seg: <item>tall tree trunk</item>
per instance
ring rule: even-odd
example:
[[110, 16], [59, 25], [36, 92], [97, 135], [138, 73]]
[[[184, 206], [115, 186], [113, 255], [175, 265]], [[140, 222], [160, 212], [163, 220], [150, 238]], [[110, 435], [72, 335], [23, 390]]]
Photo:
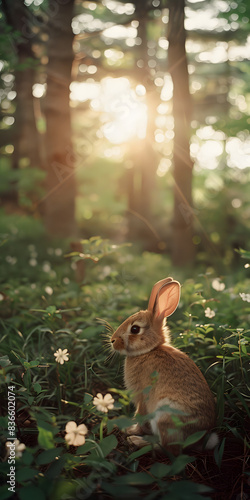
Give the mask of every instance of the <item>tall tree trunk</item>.
[[[34, 109], [34, 99], [32, 93], [32, 87], [34, 83], [35, 67], [35, 60], [32, 48], [32, 41], [33, 37], [29, 27], [29, 16], [28, 9], [23, 0], [13, 0], [12, 4], [6, 0], [2, 0], [2, 5], [7, 23], [11, 26], [14, 31], [18, 31], [20, 35], [15, 42], [15, 49], [17, 57], [17, 61], [15, 73], [16, 106], [15, 115], [15, 123], [13, 127], [13, 135], [12, 139], [14, 147], [14, 151], [12, 157], [12, 165], [16, 170], [19, 166], [20, 159], [26, 158], [30, 166], [41, 167], [39, 135], [37, 130]], [[13, 188], [12, 199], [17, 199], [18, 193]]]
[[46, 129], [47, 171], [47, 183], [46, 188], [47, 192], [44, 204], [45, 224], [49, 235], [68, 237], [74, 235], [75, 231], [75, 194], [76, 188], [75, 183], [74, 158], [71, 135], [71, 122], [69, 100], [69, 86], [71, 82], [71, 72], [73, 57], [73, 51], [72, 47], [73, 37], [71, 26], [74, 4], [74, 0], [67, 0], [63, 2], [55, 0], [49, 0], [49, 11], [53, 12], [49, 22], [49, 35], [48, 54], [49, 60], [47, 68], [47, 92], [45, 104]]
[[174, 264], [179, 265], [185, 265], [193, 262], [195, 254], [193, 239], [192, 177], [193, 164], [190, 158], [189, 142], [191, 109], [191, 99], [189, 89], [189, 81], [185, 46], [186, 36], [184, 25], [184, 14], [185, 0], [169, 0], [169, 7], [168, 39], [169, 43], [168, 56], [169, 71], [171, 75], [173, 83], [173, 112], [175, 128], [173, 161], [174, 159], [174, 178], [175, 182], [174, 195], [173, 240], [172, 241], [172, 259]]
[[[154, 137], [156, 109], [157, 105], [156, 102], [157, 96], [148, 65], [147, 29], [148, 15], [148, 6], [145, 0], [137, 0], [136, 4], [136, 12], [139, 23], [138, 32], [138, 36], [142, 41], [139, 50], [139, 57], [144, 63], [142, 68], [137, 70], [137, 75], [138, 81], [146, 87], [147, 97], [146, 101], [148, 110], [148, 118], [146, 134], [145, 138], [141, 139], [136, 138], [131, 146], [133, 167], [128, 170], [128, 186], [129, 231], [129, 235], [132, 239], [140, 237], [149, 240], [149, 230], [152, 237], [150, 228], [152, 215], [152, 195], [154, 191], [155, 175], [157, 164], [156, 154], [152, 146]], [[152, 243], [155, 239], [155, 235], [147, 245], [152, 249]]]

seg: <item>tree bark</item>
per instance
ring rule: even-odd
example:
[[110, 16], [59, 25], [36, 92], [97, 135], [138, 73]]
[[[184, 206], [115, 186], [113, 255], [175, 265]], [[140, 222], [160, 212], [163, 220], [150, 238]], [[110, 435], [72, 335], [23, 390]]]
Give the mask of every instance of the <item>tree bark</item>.
[[71, 71], [73, 59], [73, 36], [71, 25], [73, 14], [74, 0], [63, 0], [65, 1], [50, 0], [49, 5], [50, 18], [49, 25], [49, 35], [48, 54], [49, 60], [47, 68], [47, 91], [45, 103], [46, 131], [47, 170], [46, 195], [44, 205], [45, 223], [47, 231], [50, 235], [62, 237], [69, 237], [75, 234], [75, 196], [76, 188], [75, 184], [74, 157], [71, 135], [71, 122], [69, 100], [69, 86], [71, 82]]
[[[136, 1], [136, 16], [139, 22], [138, 35], [142, 41], [139, 50], [139, 57], [144, 63], [143, 68], [137, 70], [136, 74], [140, 82], [145, 86], [147, 94], [146, 101], [148, 112], [148, 120], [147, 124], [146, 137], [142, 139], [135, 138], [131, 146], [133, 167], [128, 170], [128, 200], [129, 222], [129, 236], [133, 239], [138, 237], [149, 241], [149, 227], [151, 226], [152, 212], [152, 203], [155, 181], [155, 176], [157, 165], [157, 157], [152, 145], [154, 141], [155, 121], [157, 104], [156, 103], [157, 96], [148, 65], [147, 29], [148, 15], [148, 6], [144, 0]], [[151, 248], [154, 245], [155, 235], [146, 246]]]
[[172, 251], [172, 260], [175, 265], [187, 265], [193, 262], [195, 255], [195, 251], [193, 241], [193, 215], [192, 192], [192, 176], [193, 164], [190, 158], [189, 142], [191, 111], [191, 99], [189, 89], [189, 81], [185, 46], [186, 36], [184, 25], [184, 14], [185, 0], [170, 0], [169, 5], [169, 13], [168, 36], [169, 45], [168, 54], [168, 69], [171, 75], [173, 83], [173, 113], [175, 126], [174, 146], [173, 158], [174, 164], [174, 179], [175, 183], [174, 194], [174, 207], [173, 228]]
[[[14, 147], [14, 151], [12, 157], [12, 167], [15, 169], [19, 168], [20, 159], [26, 158], [31, 167], [41, 167], [40, 154], [40, 148], [39, 135], [37, 130], [34, 109], [34, 99], [32, 93], [32, 87], [34, 83], [35, 67], [35, 58], [32, 49], [32, 34], [29, 27], [28, 10], [23, 1], [14, 0], [11, 5], [7, 0], [2, 0], [2, 5], [7, 23], [16, 31], [21, 35], [16, 39], [14, 48], [16, 52], [17, 62], [15, 72], [15, 88], [17, 96], [15, 102], [16, 106], [15, 115], [15, 123], [12, 130], [12, 140]], [[11, 195], [12, 200], [17, 200], [18, 194], [15, 186]]]

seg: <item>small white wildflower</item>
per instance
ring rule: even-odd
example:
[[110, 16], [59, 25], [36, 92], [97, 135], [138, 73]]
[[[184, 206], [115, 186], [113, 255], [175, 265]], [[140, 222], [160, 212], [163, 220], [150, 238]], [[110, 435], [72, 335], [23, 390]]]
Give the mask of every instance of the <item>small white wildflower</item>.
[[38, 255], [36, 251], [32, 251], [30, 254], [31, 258], [35, 258], [36, 259]]
[[15, 447], [15, 458], [19, 458], [21, 457], [23, 452], [26, 448], [25, 444], [20, 442], [19, 440], [15, 439], [15, 440], [11, 442], [7, 441], [5, 444], [7, 451], [7, 456], [9, 456], [10, 452], [10, 446], [13, 446], [14, 443]]
[[70, 281], [68, 277], [64, 277], [66, 278], [63, 278], [63, 283], [67, 285], [68, 283], [69, 285]]
[[37, 287], [36, 283], [32, 283], [30, 286], [32, 290], [36, 289], [36, 285]]
[[239, 294], [243, 301], [250, 302], [250, 294], [243, 293], [239, 293]]
[[55, 358], [56, 363], [65, 364], [63, 363], [69, 360], [69, 354], [68, 349], [61, 350], [63, 349], [59, 348], [54, 354]]
[[84, 423], [77, 426], [76, 422], [72, 421], [69, 421], [66, 425], [65, 429], [66, 433], [65, 438], [66, 442], [70, 445], [79, 446], [83, 445], [85, 442], [85, 435], [87, 434], [88, 430]]
[[47, 261], [46, 260], [43, 264], [42, 268], [44, 272], [49, 273], [51, 270], [51, 264]]
[[55, 255], [57, 256], [61, 256], [63, 252], [61, 248], [56, 248], [55, 251]]
[[108, 393], [103, 397], [101, 393], [98, 393], [96, 397], [94, 397], [93, 402], [93, 403], [97, 408], [97, 410], [102, 412], [107, 413], [109, 409], [110, 410], [114, 408], [114, 400], [110, 394]]
[[52, 287], [48, 286], [45, 287], [45, 291], [48, 295], [52, 295], [53, 294], [53, 290]]
[[9, 264], [14, 265], [16, 264], [17, 260], [17, 258], [15, 257], [10, 256], [6, 256], [6, 259], [5, 259]]
[[0, 294], [0, 301], [3, 301], [4, 300], [4, 296], [1, 292]]
[[78, 269], [77, 268], [77, 266], [75, 262], [72, 262], [71, 264], [71, 268], [74, 270]]
[[37, 264], [37, 260], [35, 258], [31, 258], [29, 261], [29, 265], [33, 267], [35, 267]]
[[208, 318], [213, 318], [215, 315], [215, 311], [211, 310], [208, 306], [205, 310], [205, 316]]
[[222, 282], [217, 278], [212, 281], [212, 287], [217, 291], [223, 291], [225, 288], [225, 284]]
[[246, 267], [246, 269], [250, 267], [250, 264], [248, 263], [247, 262], [244, 266], [245, 269]]

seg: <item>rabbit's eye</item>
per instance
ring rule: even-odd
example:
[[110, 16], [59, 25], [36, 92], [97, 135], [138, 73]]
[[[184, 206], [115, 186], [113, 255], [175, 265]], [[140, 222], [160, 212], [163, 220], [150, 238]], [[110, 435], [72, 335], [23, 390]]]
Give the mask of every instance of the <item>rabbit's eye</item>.
[[138, 334], [140, 331], [140, 326], [136, 325], [132, 325], [134, 326], [131, 326], [131, 330], [130, 330], [132, 334]]

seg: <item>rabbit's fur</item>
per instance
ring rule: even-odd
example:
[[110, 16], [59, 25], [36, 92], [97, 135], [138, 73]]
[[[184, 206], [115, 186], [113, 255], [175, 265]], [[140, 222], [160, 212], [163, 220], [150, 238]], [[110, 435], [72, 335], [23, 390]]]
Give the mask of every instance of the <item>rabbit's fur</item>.
[[[128, 433], [138, 435], [133, 437], [132, 441], [139, 446], [146, 443], [137, 436], [152, 432], [159, 436], [161, 445], [174, 453], [180, 452], [180, 446], [173, 443], [185, 440], [188, 435], [201, 430], [207, 431], [215, 425], [215, 404], [213, 396], [205, 379], [195, 363], [184, 353], [170, 345], [169, 331], [165, 325], [165, 318], [171, 315], [175, 310], [178, 304], [180, 295], [180, 284], [171, 278], [167, 278], [155, 284], [152, 290], [147, 310], [135, 313], [122, 323], [112, 336], [111, 340], [114, 350], [118, 351], [126, 356], [124, 373], [125, 385], [133, 394], [133, 400], [136, 406], [136, 412], [142, 415], [153, 414], [149, 419], [149, 423], [141, 427], [137, 424], [129, 429]], [[175, 426], [172, 416], [177, 417], [185, 425]], [[168, 407], [161, 410], [164, 405]]]

